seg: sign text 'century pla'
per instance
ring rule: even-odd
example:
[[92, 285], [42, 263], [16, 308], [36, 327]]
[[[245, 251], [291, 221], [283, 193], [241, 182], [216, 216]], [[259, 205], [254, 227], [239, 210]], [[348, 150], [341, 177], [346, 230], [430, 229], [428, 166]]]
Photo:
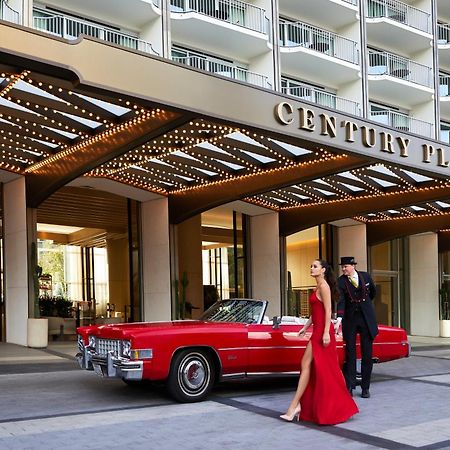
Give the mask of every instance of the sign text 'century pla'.
[[[406, 158], [408, 157], [409, 147], [411, 142], [409, 138], [391, 133], [386, 131], [378, 131], [375, 127], [364, 125], [360, 125], [351, 120], [342, 120], [338, 125], [336, 117], [323, 113], [316, 115], [314, 110], [304, 107], [296, 108], [296, 114], [294, 108], [289, 102], [282, 102], [275, 106], [275, 117], [281, 124], [286, 125], [296, 124], [300, 130], [308, 132], [318, 132], [323, 136], [328, 136], [331, 138], [336, 138], [338, 131], [338, 126], [344, 130], [344, 140], [348, 143], [354, 143], [357, 137], [365, 148], [376, 148], [381, 152], [396, 154]], [[450, 161], [446, 159], [445, 149], [436, 147], [425, 143], [421, 145], [422, 151], [422, 163], [432, 163], [431, 158], [434, 154], [436, 158], [436, 164], [441, 167], [449, 167]]]

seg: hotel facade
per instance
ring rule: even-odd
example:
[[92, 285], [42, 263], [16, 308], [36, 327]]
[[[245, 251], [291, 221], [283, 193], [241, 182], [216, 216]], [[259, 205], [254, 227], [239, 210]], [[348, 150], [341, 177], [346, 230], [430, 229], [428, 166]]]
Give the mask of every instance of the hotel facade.
[[[358, 269], [371, 271], [378, 290], [375, 306], [379, 323], [404, 327], [412, 335], [450, 337], [448, 295], [450, 279], [450, 2], [443, 0], [266, 0], [245, 2], [238, 0], [49, 0], [0, 0], [0, 175], [2, 198], [2, 256], [1, 337], [8, 342], [30, 346], [30, 320], [40, 316], [39, 297], [58, 294], [73, 302], [77, 324], [197, 318], [216, 298], [247, 297], [269, 299], [269, 314], [308, 315], [307, 299], [313, 285], [309, 275], [309, 262], [318, 257], [331, 261], [339, 273], [339, 257], [354, 255]], [[41, 261], [53, 253], [63, 259], [58, 273], [41, 273]]]

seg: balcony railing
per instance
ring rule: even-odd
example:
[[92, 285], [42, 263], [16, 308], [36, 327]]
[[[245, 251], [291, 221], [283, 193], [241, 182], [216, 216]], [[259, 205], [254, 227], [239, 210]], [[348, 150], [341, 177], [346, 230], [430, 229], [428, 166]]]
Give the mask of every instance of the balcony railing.
[[255, 31], [266, 34], [268, 33], [268, 19], [266, 18], [264, 9], [258, 7], [238, 0], [171, 0], [171, 11], [176, 13], [195, 12], [202, 14], [236, 25]]
[[368, 75], [387, 75], [432, 88], [433, 83], [432, 78], [432, 72], [431, 68], [399, 56], [385, 52], [380, 52], [372, 50], [369, 50], [369, 66]]
[[369, 114], [371, 119], [377, 122], [404, 131], [408, 131], [423, 136], [432, 137], [433, 130], [433, 126], [431, 123], [410, 117], [405, 114], [389, 110], [383, 110], [381, 111], [373, 111]]
[[406, 25], [427, 33], [431, 33], [431, 14], [404, 3], [394, 0], [367, 0], [367, 16], [370, 18], [379, 18], [384, 17]]
[[179, 63], [202, 70], [208, 72], [220, 75], [262, 87], [270, 88], [271, 86], [266, 76], [262, 75], [223, 61], [196, 55], [191, 55], [187, 56], [172, 56], [172, 60]]
[[450, 95], [450, 75], [443, 74], [439, 74], [439, 96], [442, 97], [446, 97]]
[[360, 116], [361, 114], [361, 109], [358, 103], [348, 99], [340, 97], [333, 93], [331, 93], [300, 83], [294, 83], [281, 79], [288, 85], [282, 87], [282, 92], [286, 94], [294, 96], [298, 98], [312, 102], [316, 104], [332, 108], [341, 111]]
[[20, 13], [9, 6], [8, 2], [5, 0], [0, 0], [0, 19], [6, 21], [12, 22], [13, 23], [20, 24], [21, 22]]
[[280, 35], [281, 45], [285, 47], [305, 47], [336, 58], [355, 64], [359, 64], [359, 57], [358, 46], [356, 42], [338, 35], [334, 33], [314, 27], [308, 24], [299, 22], [295, 23], [287, 22], [282, 22], [280, 25]]
[[438, 29], [438, 44], [446, 44], [450, 43], [450, 24], [439, 24], [437, 25]]
[[48, 15], [48, 12], [34, 9], [33, 24], [35, 29], [68, 39], [77, 39], [81, 34], [90, 36], [118, 45], [152, 54], [158, 54], [149, 42], [140, 39], [134, 36], [128, 35], [106, 27], [89, 22], [58, 14], [56, 15]]
[[445, 143], [450, 143], [450, 130], [448, 125], [444, 123], [441, 123], [440, 134], [440, 141], [447, 142]]

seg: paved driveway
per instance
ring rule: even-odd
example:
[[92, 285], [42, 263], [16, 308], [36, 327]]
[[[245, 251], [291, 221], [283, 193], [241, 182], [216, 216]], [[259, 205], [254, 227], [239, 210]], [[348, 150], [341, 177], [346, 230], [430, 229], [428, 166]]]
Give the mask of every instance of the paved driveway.
[[208, 401], [195, 404], [176, 404], [166, 394], [162, 387], [150, 387], [130, 388], [119, 380], [103, 380], [88, 372], [79, 370], [71, 356], [75, 353], [75, 344], [56, 345], [44, 352], [0, 343], [0, 449], [121, 449], [125, 447], [143, 449], [222, 449], [263, 450], [304, 448], [313, 449], [440, 449], [450, 449], [450, 348], [444, 340], [434, 344], [417, 342], [410, 358], [375, 366], [370, 400], [360, 398], [358, 389], [355, 399], [361, 412], [346, 423], [337, 426], [321, 427], [305, 423], [286, 423], [277, 418], [285, 410], [295, 389], [296, 380], [275, 380], [246, 383], [229, 383], [218, 386]]

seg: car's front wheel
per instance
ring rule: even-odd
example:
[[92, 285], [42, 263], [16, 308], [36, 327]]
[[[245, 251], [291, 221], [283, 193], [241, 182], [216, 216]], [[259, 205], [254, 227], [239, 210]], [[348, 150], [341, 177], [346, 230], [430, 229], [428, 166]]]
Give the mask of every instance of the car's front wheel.
[[207, 353], [202, 350], [184, 350], [176, 354], [172, 362], [167, 384], [168, 389], [171, 395], [179, 402], [197, 402], [203, 400], [208, 394], [214, 384], [215, 379], [215, 375], [213, 363]]

